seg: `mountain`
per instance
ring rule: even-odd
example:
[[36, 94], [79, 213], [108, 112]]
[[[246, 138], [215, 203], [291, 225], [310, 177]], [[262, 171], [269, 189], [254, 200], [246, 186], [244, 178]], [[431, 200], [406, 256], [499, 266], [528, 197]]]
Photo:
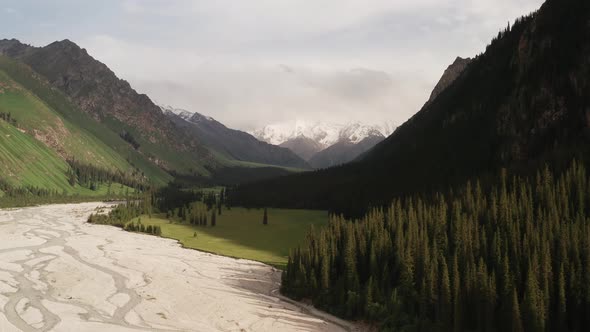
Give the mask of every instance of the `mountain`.
[[165, 184], [172, 177], [142, 156], [117, 134], [113, 133], [105, 127], [78, 110], [59, 90], [53, 89], [48, 82], [26, 65], [0, 55], [0, 122], [2, 126], [0, 144], [0, 184], [4, 187], [32, 187], [55, 190], [62, 192], [88, 195], [93, 192], [78, 185], [69, 185], [66, 173], [70, 167], [66, 160], [75, 159], [79, 162], [131, 177], [141, 174], [145, 179], [149, 178], [154, 184]]
[[311, 160], [312, 157], [324, 149], [323, 145], [317, 141], [302, 135], [296, 136], [298, 137], [291, 138], [284, 142], [280, 143], [281, 147], [287, 148], [305, 160]]
[[107, 66], [93, 58], [82, 48], [68, 40], [52, 43], [44, 47], [34, 47], [23, 44], [16, 40], [0, 40], [0, 53], [26, 64], [43, 77], [54, 87], [66, 95], [76, 108], [82, 111], [115, 133], [124, 135], [136, 144], [140, 152], [152, 162], [162, 168], [182, 172], [194, 170], [202, 174], [208, 174], [206, 166], [215, 165], [215, 160], [208, 150], [190, 135], [176, 127], [172, 121], [145, 95], [137, 93], [127, 82], [118, 78]]
[[375, 147], [360, 161], [331, 169], [281, 178], [242, 186], [233, 193], [234, 199], [248, 205], [282, 206], [331, 209], [356, 215], [371, 205], [389, 204], [392, 197], [403, 194], [436, 190], [459, 184], [474, 176], [485, 177], [496, 173], [503, 168], [526, 175], [546, 162], [556, 168], [562, 168], [574, 158], [586, 162], [590, 160], [590, 79], [590, 2], [578, 0], [547, 0], [538, 12], [518, 19], [512, 26], [500, 32], [483, 53], [477, 56], [457, 78], [389, 137]]
[[295, 121], [268, 125], [256, 130], [252, 131], [251, 134], [260, 140], [276, 145], [282, 144], [288, 141], [302, 136], [313, 140], [324, 148], [326, 148], [344, 139], [357, 143], [361, 141], [372, 133], [379, 132], [386, 137], [390, 135], [395, 127], [390, 123], [385, 123], [382, 125], [368, 125], [355, 122], [344, 124], [317, 122]]
[[471, 58], [464, 59], [458, 56], [455, 61], [445, 70], [441, 78], [433, 90], [427, 103], [430, 103], [434, 101], [438, 95], [454, 82], [463, 72], [468, 65], [472, 62]]
[[352, 161], [368, 151], [386, 138], [379, 134], [377, 135], [371, 135], [356, 143], [346, 140], [342, 140], [323, 150], [317, 153], [311, 158], [309, 162], [312, 167], [318, 169], [327, 168], [344, 164]]
[[171, 119], [176, 126], [180, 128], [186, 128], [187, 132], [191, 133], [202, 145], [210, 149], [220, 156], [232, 160], [278, 166], [305, 169], [311, 168], [307, 163], [288, 149], [272, 145], [258, 140], [253, 136], [245, 132], [228, 128], [226, 126], [212, 118], [198, 113], [175, 108], [168, 106], [160, 106], [161, 110]]
[[[394, 127], [389, 123], [373, 126], [354, 122], [343, 125], [330, 123], [297, 121], [293, 123], [285, 123], [268, 125], [251, 133], [258, 139], [290, 149], [302, 158], [311, 162], [315, 157], [315, 168], [323, 168], [348, 162], [354, 159], [369, 149], [392, 132]], [[335, 147], [327, 151], [331, 147]]]

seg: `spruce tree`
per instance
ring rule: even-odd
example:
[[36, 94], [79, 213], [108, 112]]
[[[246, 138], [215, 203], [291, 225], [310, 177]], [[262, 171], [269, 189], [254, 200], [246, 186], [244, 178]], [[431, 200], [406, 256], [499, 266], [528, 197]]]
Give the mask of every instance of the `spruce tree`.
[[515, 288], [512, 292], [511, 318], [511, 331], [514, 332], [522, 332], [524, 331], [523, 326], [518, 298], [517, 293]]
[[267, 208], [264, 208], [264, 211], [262, 224], [264, 225], [268, 225], [268, 215]]

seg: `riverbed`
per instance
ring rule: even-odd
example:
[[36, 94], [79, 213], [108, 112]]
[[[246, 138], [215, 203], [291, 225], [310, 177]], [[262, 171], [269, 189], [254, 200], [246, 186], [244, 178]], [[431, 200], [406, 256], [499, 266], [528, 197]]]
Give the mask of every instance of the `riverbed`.
[[280, 285], [280, 271], [258, 262], [230, 258], [181, 248], [176, 241], [140, 234], [126, 232], [114, 227], [87, 224], [85, 219], [103, 203], [83, 203], [0, 210], [0, 331], [275, 331], [343, 331], [352, 329], [347, 323], [280, 297], [277, 291]]

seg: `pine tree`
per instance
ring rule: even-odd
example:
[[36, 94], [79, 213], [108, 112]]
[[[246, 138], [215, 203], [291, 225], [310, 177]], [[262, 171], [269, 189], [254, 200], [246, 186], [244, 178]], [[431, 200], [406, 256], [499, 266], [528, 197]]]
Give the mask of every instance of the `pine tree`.
[[541, 305], [540, 291], [538, 282], [532, 267], [529, 267], [528, 277], [527, 278], [525, 287], [524, 310], [525, 313], [524, 318], [524, 325], [527, 331], [543, 331], [543, 327], [542, 314], [540, 309]]
[[440, 281], [440, 285], [439, 308], [439, 320], [442, 322], [446, 329], [450, 329], [452, 325], [452, 304], [451, 287], [449, 274], [448, 267], [446, 263], [446, 260], [443, 255], [441, 258], [441, 265], [442, 271]]
[[463, 317], [462, 307], [461, 286], [462, 285], [461, 280], [460, 272], [459, 271], [457, 255], [455, 255], [453, 259], [453, 321], [454, 331], [458, 332], [462, 331]]
[[211, 219], [211, 226], [214, 227], [216, 226], [216, 215], [215, 210], [212, 210]]
[[262, 220], [263, 225], [268, 225], [268, 217], [267, 208], [265, 208], [264, 211], [263, 218], [263, 222]]
[[511, 317], [511, 331], [514, 332], [522, 332], [524, 331], [523, 326], [518, 298], [516, 290], [514, 289], [512, 293]]
[[557, 290], [558, 294], [557, 295], [558, 300], [557, 305], [557, 328], [562, 331], [567, 330], [567, 308], [566, 289], [566, 285], [564, 267], [563, 262], [560, 267], [558, 279]]

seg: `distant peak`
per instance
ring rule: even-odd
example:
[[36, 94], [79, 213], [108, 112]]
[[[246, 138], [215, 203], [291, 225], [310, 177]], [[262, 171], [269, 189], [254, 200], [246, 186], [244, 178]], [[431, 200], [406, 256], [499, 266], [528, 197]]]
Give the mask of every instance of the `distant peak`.
[[191, 122], [214, 121], [216, 120], [212, 117], [206, 116], [196, 112], [192, 112], [184, 109], [178, 108], [173, 107], [169, 105], [165, 105], [157, 104], [160, 109], [161, 109], [163, 113], [171, 113], [175, 114], [186, 121]]
[[390, 135], [394, 128], [392, 124], [388, 122], [377, 125], [371, 125], [356, 121], [352, 121], [346, 124], [327, 123], [317, 122], [310, 122], [302, 120], [297, 120], [292, 122], [280, 123], [267, 125], [260, 129], [249, 132], [258, 139], [272, 144], [279, 145], [288, 141], [306, 139], [314, 141], [321, 146], [325, 148], [341, 141], [351, 142], [356, 144], [366, 138], [376, 136], [381, 137], [385, 137]]
[[466, 62], [470, 62], [472, 59], [468, 57], [469, 58], [463, 58], [459, 56], [457, 56], [455, 60], [451, 66], [456, 64]]
[[83, 50], [80, 46], [68, 39], [65, 39], [60, 41], [56, 41], [46, 46], [48, 48], [58, 48], [66, 50]]

